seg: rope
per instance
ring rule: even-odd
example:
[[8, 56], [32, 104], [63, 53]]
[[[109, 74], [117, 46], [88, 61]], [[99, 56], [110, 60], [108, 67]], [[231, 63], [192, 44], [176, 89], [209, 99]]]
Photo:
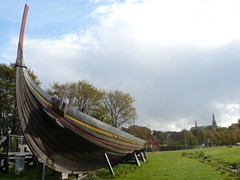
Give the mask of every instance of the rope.
[[20, 67], [28, 69], [26, 66], [22, 65], [15, 64], [15, 67]]

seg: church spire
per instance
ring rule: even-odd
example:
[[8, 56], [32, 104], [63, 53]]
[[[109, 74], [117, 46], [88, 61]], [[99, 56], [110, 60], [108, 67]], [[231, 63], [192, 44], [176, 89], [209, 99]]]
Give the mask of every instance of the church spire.
[[215, 118], [214, 113], [212, 113], [212, 129], [216, 129], [217, 128], [217, 124]]

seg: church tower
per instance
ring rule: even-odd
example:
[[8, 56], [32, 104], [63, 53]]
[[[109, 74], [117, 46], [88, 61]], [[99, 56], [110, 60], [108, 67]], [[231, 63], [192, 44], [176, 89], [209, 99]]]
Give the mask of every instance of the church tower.
[[212, 113], [212, 129], [216, 129], [217, 128], [217, 124], [215, 118], [214, 113]]

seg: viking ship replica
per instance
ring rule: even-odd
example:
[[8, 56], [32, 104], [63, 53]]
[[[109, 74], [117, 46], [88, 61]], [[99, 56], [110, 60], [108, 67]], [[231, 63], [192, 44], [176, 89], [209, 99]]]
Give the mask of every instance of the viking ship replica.
[[16, 63], [16, 93], [18, 113], [22, 130], [26, 141], [32, 152], [39, 162], [59, 172], [75, 174], [92, 171], [109, 165], [107, 163], [115, 164], [132, 154], [135, 156], [134, 152], [142, 152], [144, 147], [145, 141], [127, 133], [117, 128], [113, 127], [83, 113], [80, 112], [69, 106], [61, 100], [51, 96], [33, 82], [33, 81], [28, 74], [27, 69], [23, 62], [23, 43], [26, 20], [28, 9], [28, 5], [25, 5], [19, 39]]

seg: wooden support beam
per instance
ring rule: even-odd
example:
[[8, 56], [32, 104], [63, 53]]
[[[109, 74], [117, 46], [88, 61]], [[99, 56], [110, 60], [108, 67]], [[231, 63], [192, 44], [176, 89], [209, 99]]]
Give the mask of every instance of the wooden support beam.
[[105, 156], [105, 158], [107, 162], [108, 166], [109, 169], [112, 175], [115, 176], [115, 174], [112, 167], [108, 157], [106, 153], [104, 154]]
[[108, 157], [106, 153], [104, 154], [105, 156], [106, 161], [109, 169], [112, 175], [115, 176], [114, 172], [112, 167], [113, 167], [117, 165], [122, 163], [131, 164], [136, 164], [137, 166], [141, 166], [141, 164], [139, 160], [139, 159], [144, 161], [142, 162], [146, 162], [146, 156], [144, 150], [137, 150], [128, 154], [123, 158], [119, 160], [112, 165], [111, 164]]
[[146, 160], [148, 159], [146, 154], [144, 149], [143, 151], [142, 149], [142, 152]]
[[146, 160], [142, 151], [139, 151], [141, 158], [143, 161], [144, 162], [146, 162]]
[[141, 165], [135, 152], [133, 154], [136, 164], [136, 165], [140, 166]]
[[44, 180], [45, 178], [45, 164], [40, 162], [37, 162], [37, 167], [36, 176], [36, 180]]

